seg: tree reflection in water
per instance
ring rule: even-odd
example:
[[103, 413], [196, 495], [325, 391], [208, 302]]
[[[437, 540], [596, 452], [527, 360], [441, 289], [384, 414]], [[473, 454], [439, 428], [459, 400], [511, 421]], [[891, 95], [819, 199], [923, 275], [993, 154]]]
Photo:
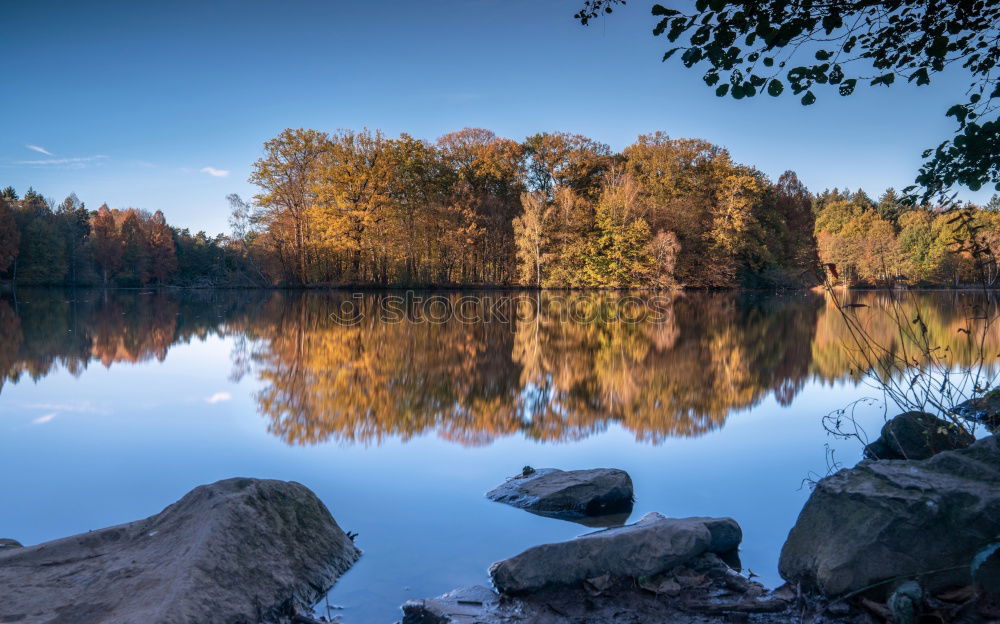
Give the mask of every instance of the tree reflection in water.
[[[543, 441], [578, 440], [616, 424], [651, 444], [675, 436], [693, 436], [721, 427], [732, 413], [752, 407], [770, 395], [787, 406], [807, 381], [859, 380], [842, 321], [825, 296], [806, 292], [783, 295], [704, 293], [653, 296], [603, 292], [575, 293], [418, 293], [270, 292], [26, 291], [0, 299], [0, 388], [27, 375], [36, 380], [60, 367], [78, 375], [95, 361], [105, 366], [164, 358], [173, 345], [213, 335], [232, 338], [234, 375], [256, 380], [255, 400], [270, 432], [292, 445], [329, 441], [368, 444], [432, 433], [465, 445], [480, 445], [515, 434]], [[925, 292], [919, 298], [935, 340], [955, 352], [957, 364], [966, 353], [959, 299], [973, 295]], [[854, 297], [872, 306], [870, 328], [891, 344], [895, 326], [879, 320], [879, 304], [887, 294], [861, 293]], [[991, 335], [992, 354], [1000, 351], [1000, 336]]]

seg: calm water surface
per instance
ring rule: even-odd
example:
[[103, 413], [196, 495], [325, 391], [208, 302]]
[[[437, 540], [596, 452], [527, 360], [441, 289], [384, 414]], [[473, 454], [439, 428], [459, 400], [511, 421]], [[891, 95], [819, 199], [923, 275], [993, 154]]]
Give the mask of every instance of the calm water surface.
[[[0, 535], [31, 544], [152, 515], [199, 484], [235, 476], [296, 480], [316, 491], [345, 530], [356, 531], [364, 555], [328, 597], [347, 624], [394, 622], [405, 599], [437, 595], [458, 586], [487, 582], [487, 565], [538, 543], [569, 538], [589, 530], [580, 525], [536, 516], [485, 500], [482, 494], [525, 465], [564, 468], [618, 467], [629, 471], [638, 496], [632, 520], [651, 510], [674, 516], [730, 515], [744, 527], [743, 564], [776, 585], [778, 552], [809, 491], [803, 480], [827, 473], [829, 453], [848, 466], [860, 457], [860, 446], [826, 436], [821, 417], [877, 390], [857, 382], [836, 308], [818, 294], [800, 293], [777, 296], [706, 294], [624, 299], [617, 294], [431, 293], [182, 293], [39, 290], [0, 297], [0, 474], [4, 475]], [[962, 308], [969, 296], [941, 293], [918, 296], [931, 311], [929, 329], [961, 353]], [[871, 407], [860, 414], [872, 432], [882, 423], [882, 411]], [[877, 310], [882, 294], [858, 295]], [[875, 326], [891, 342], [891, 327]]]

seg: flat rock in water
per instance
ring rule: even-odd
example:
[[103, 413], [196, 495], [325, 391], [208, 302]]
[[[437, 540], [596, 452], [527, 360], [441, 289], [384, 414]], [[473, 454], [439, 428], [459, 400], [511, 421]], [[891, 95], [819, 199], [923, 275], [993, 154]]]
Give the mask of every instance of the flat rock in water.
[[734, 520], [727, 518], [669, 518], [651, 512], [634, 524], [595, 532], [568, 541], [535, 546], [511, 558], [493, 564], [489, 570], [494, 586], [503, 593], [512, 595], [528, 593], [547, 587], [578, 584], [588, 579], [608, 574], [615, 577], [635, 578], [652, 576], [690, 561], [705, 553], [729, 553], [737, 549], [742, 539], [741, 529]]
[[146, 519], [23, 548], [0, 549], [0, 622], [33, 622], [87, 624], [223, 624], [271, 622], [293, 610], [309, 608], [360, 557], [360, 551], [342, 531], [321, 501], [308, 488], [293, 482], [236, 478], [198, 487], [159, 513]]
[[526, 468], [523, 473], [509, 479], [485, 495], [492, 500], [515, 506], [540, 515], [578, 521], [589, 518], [616, 515], [623, 521], [632, 510], [634, 494], [631, 478], [625, 471], [614, 469], [600, 469], [565, 471], [552, 468], [534, 469]]
[[961, 449], [969, 446], [976, 440], [973, 435], [958, 425], [925, 412], [911, 411], [896, 416], [886, 422], [882, 428], [880, 437], [864, 448], [865, 457], [871, 459], [926, 459], [942, 451]]
[[705, 554], [683, 566], [661, 576], [640, 579], [618, 578], [606, 574], [574, 586], [554, 586], [521, 596], [502, 595], [482, 586], [459, 589], [435, 598], [409, 601], [403, 605], [403, 624], [661, 624], [717, 624], [752, 621], [756, 624], [800, 624], [803, 620], [826, 624], [836, 620], [810, 617], [823, 611], [823, 604], [797, 600], [794, 590], [769, 592], [759, 584], [741, 576], [712, 554]]
[[929, 591], [970, 584], [972, 559], [1000, 536], [1000, 444], [994, 435], [980, 440], [966, 449], [941, 452], [927, 460], [865, 461], [820, 480], [801, 512], [780, 554], [779, 571], [784, 579], [832, 598], [894, 578], [917, 578], [924, 589]]
[[995, 432], [1000, 426], [1000, 390], [992, 390], [981, 397], [968, 400], [954, 407], [952, 413], [972, 421], [985, 424], [987, 428]]

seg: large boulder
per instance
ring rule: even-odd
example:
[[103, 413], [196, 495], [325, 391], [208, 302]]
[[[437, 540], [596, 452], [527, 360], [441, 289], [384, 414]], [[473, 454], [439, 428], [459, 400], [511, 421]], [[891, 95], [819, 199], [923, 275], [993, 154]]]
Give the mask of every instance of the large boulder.
[[1000, 537], [1000, 443], [991, 435], [966, 449], [942, 452], [926, 460], [866, 461], [821, 480], [806, 503], [781, 552], [779, 570], [784, 579], [831, 597], [876, 586], [891, 579], [916, 578], [925, 589], [933, 592], [950, 586], [971, 584], [970, 564], [976, 554]]
[[546, 587], [572, 585], [603, 575], [634, 578], [653, 576], [686, 563], [706, 553], [727, 554], [737, 550], [742, 538], [741, 528], [734, 520], [727, 518], [669, 518], [651, 512], [634, 524], [595, 532], [568, 541], [535, 546], [513, 557], [493, 564], [489, 571], [494, 586], [503, 593], [513, 595], [529, 593]]
[[360, 555], [360, 551], [339, 527], [326, 507], [308, 488], [293, 482], [236, 478], [198, 487], [160, 513], [145, 519], [23, 548], [0, 550], [0, 587], [4, 588], [0, 606], [0, 622], [34, 622], [102, 624], [134, 624], [140, 622], [163, 624], [235, 624], [267, 622], [312, 605]]
[[614, 469], [599, 469], [564, 471], [552, 468], [534, 469], [526, 467], [522, 472], [486, 494], [492, 500], [521, 508], [536, 514], [570, 520], [577, 520], [602, 516], [617, 515], [623, 522], [632, 509], [634, 494], [631, 478], [625, 471]]
[[926, 412], [910, 411], [896, 416], [885, 423], [881, 431], [880, 437], [864, 448], [865, 456], [870, 459], [926, 459], [942, 451], [966, 448], [975, 441], [975, 437], [963, 428], [954, 423], [944, 420]]

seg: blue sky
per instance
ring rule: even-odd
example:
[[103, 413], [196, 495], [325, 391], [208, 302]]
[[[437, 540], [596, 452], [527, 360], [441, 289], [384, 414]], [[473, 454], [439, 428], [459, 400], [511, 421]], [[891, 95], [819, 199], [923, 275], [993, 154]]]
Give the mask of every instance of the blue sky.
[[[813, 191], [834, 186], [863, 187], [872, 195], [911, 184], [922, 150], [950, 136], [955, 128], [943, 111], [961, 98], [964, 81], [953, 75], [922, 89], [906, 85], [862, 90], [848, 99], [823, 90], [816, 105], [803, 108], [793, 96], [738, 101], [717, 98], [700, 80], [701, 72], [659, 62], [666, 43], [651, 36], [650, 2], [635, 0], [609, 18], [582, 28], [572, 17], [581, 0], [440, 0], [354, 3], [311, 0], [168, 2], [33, 2], [3, 2], [0, 52], [6, 87], [0, 99], [0, 186], [12, 185], [22, 193], [29, 185], [58, 201], [73, 191], [92, 209], [101, 204], [163, 211], [170, 223], [214, 233], [226, 230], [226, 193], [254, 194], [246, 178], [263, 142], [288, 126], [326, 130], [369, 127], [431, 139], [466, 126], [485, 127], [516, 140], [539, 131], [568, 131], [587, 135], [621, 149], [641, 133], [662, 130], [675, 137], [700, 137], [727, 147], [737, 161], [756, 166], [772, 177], [792, 168]], [[986, 201], [989, 191], [963, 197]]]

